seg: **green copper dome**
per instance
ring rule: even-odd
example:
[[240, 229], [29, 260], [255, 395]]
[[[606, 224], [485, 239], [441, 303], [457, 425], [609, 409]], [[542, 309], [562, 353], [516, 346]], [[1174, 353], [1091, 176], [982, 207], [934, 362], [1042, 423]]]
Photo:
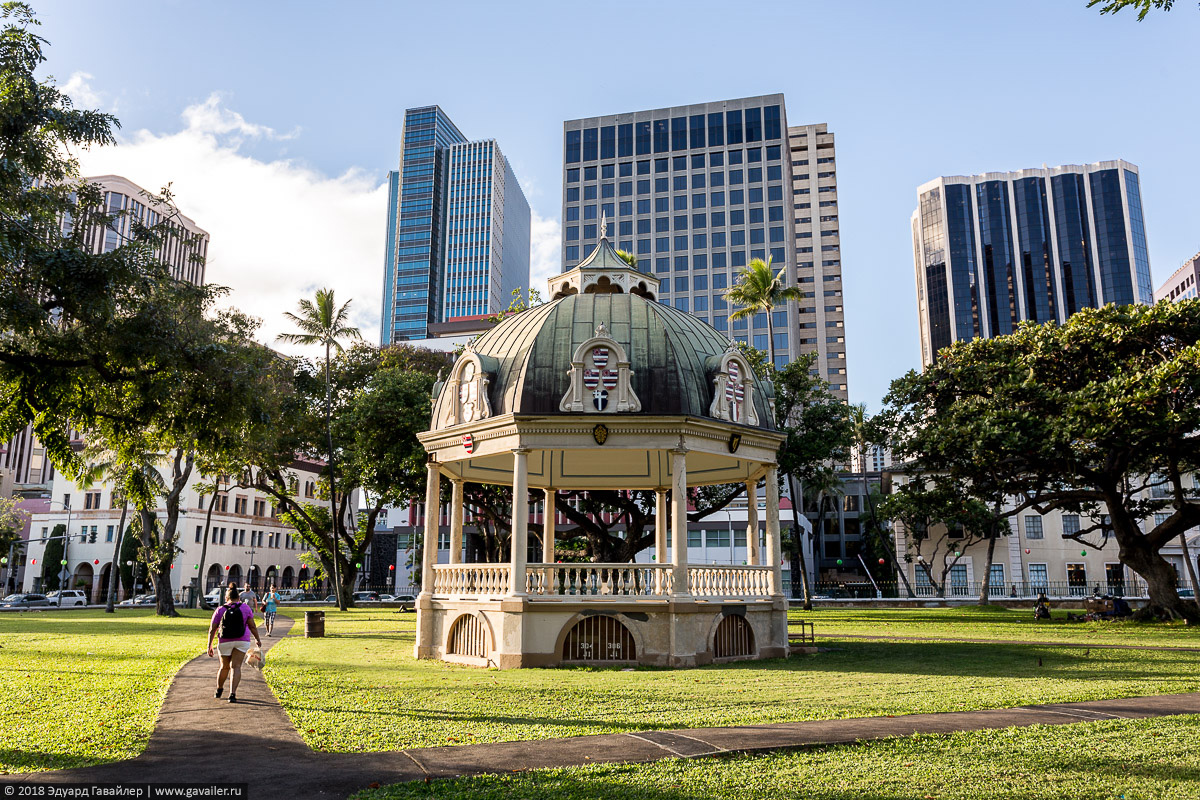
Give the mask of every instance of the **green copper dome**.
[[[569, 373], [576, 349], [595, 336], [601, 324], [627, 355], [632, 376], [629, 383], [640, 402], [640, 411], [621, 414], [709, 417], [714, 397], [714, 381], [721, 357], [731, 345], [728, 339], [705, 322], [673, 308], [633, 294], [573, 294], [509, 317], [472, 344], [488, 380], [487, 395], [492, 417], [511, 413], [527, 415], [561, 415], [560, 404], [570, 385]], [[773, 417], [768, 403], [774, 392], [769, 383], [755, 376], [752, 397], [760, 427], [773, 430]], [[444, 407], [454, 401], [444, 389], [438, 398], [433, 419], [441, 419]]]

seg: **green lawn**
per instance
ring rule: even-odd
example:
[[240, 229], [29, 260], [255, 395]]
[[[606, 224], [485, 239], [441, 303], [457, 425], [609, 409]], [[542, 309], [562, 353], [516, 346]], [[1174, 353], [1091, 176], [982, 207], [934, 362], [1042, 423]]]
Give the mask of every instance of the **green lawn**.
[[[845, 634], [880, 636], [910, 636], [948, 638], [982, 638], [1003, 640], [1180, 646], [1200, 648], [1200, 627], [1181, 624], [1140, 623], [1131, 621], [1071, 622], [1066, 621], [1067, 610], [1053, 608], [1051, 620], [1034, 620], [1030, 609], [1011, 610], [992, 606], [984, 608], [965, 606], [954, 608], [924, 609], [816, 609], [812, 611], [792, 610], [788, 618], [794, 622], [801, 620], [813, 623], [819, 639]], [[1080, 608], [1071, 613], [1082, 613]]]
[[394, 785], [358, 793], [354, 800], [433, 798], [440, 800], [662, 800], [810, 798], [814, 800], [956, 800], [1193, 800], [1200, 796], [1200, 718], [1170, 717], [1152, 720], [1088, 723], [1059, 727], [1018, 728], [947, 735], [926, 735], [855, 745], [761, 755], [664, 761], [640, 765], [608, 765]]
[[181, 666], [204, 649], [209, 613], [185, 610], [180, 619], [157, 618], [151, 609], [135, 609], [108, 615], [100, 611], [0, 613], [0, 672], [4, 677], [3, 701], [0, 705], [0, 774], [72, 767], [128, 759], [140, 754], [148, 740], [168, 685]]
[[[1030, 645], [833, 641], [836, 651], [782, 660], [731, 664], [688, 670], [544, 669], [496, 671], [412, 659], [415, 615], [376, 610], [327, 615], [327, 639], [288, 638], [273, 649], [265, 675], [309, 745], [327, 751], [387, 750], [448, 744], [533, 739], [661, 728], [682, 728], [971, 709], [1200, 690], [1200, 658], [1194, 653], [1073, 648]], [[997, 626], [968, 619], [959, 625], [943, 625], [948, 635], [978, 636]], [[924, 630], [918, 622], [910, 622], [909, 629]]]

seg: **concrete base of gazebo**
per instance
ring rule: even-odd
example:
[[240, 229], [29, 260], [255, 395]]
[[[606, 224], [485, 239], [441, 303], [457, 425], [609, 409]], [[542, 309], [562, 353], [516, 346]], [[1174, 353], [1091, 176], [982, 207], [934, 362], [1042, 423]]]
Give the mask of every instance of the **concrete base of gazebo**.
[[423, 596], [419, 603], [422, 623], [431, 628], [420, 635], [433, 645], [420, 656], [477, 666], [505, 669], [528, 667], [556, 667], [574, 663], [600, 666], [696, 667], [711, 663], [787, 656], [787, 601], [783, 599], [639, 599], [635, 596], [609, 600], [579, 599], [521, 599], [517, 597], [446, 600]]

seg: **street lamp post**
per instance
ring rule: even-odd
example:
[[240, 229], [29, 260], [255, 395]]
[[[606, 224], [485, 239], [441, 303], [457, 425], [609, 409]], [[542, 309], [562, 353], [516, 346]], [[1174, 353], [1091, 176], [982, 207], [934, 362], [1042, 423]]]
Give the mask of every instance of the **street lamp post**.
[[250, 556], [250, 560], [247, 577], [246, 584], [253, 589], [254, 587], [251, 582], [253, 577], [254, 561], [255, 554], [257, 552], [252, 539], [252, 544], [250, 549], [243, 552]]

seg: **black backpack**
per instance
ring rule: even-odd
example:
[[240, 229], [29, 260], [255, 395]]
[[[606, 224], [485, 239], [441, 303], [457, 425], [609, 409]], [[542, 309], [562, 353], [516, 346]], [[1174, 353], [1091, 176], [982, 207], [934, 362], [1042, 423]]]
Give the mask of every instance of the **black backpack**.
[[233, 605], [227, 605], [222, 616], [220, 635], [220, 639], [239, 639], [246, 633], [246, 624], [241, 610], [242, 604], [239, 602]]

